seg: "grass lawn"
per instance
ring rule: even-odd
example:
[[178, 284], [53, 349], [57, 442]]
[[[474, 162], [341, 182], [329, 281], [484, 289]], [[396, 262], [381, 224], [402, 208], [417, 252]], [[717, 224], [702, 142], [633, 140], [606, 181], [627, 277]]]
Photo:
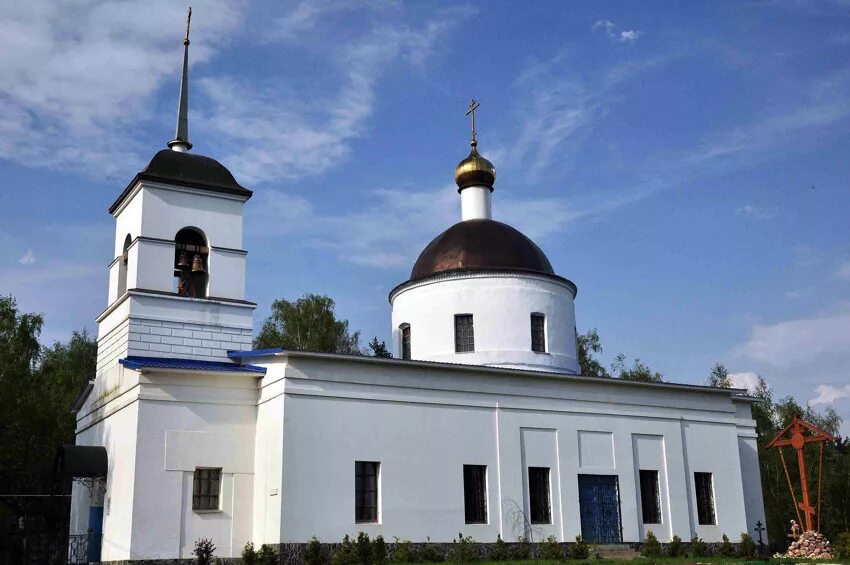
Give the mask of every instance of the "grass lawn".
[[[744, 565], [749, 563], [774, 565], [798, 563], [819, 563], [823, 565], [837, 563], [844, 565], [850, 565], [850, 559], [795, 559], [787, 558], [779, 559], [749, 560], [732, 557], [656, 557], [652, 558], [644, 557], [636, 557], [632, 559], [569, 559], [565, 561], [547, 561], [542, 559], [534, 560], [530, 559], [523, 561], [475, 561], [472, 565], [653, 565], [657, 564], [662, 565], [693, 565], [698, 563], [706, 565], [720, 565], [727, 564]], [[423, 565], [422, 563], [412, 564], [401, 563], [400, 565]], [[444, 564], [451, 564], [453, 561], [445, 561]]]

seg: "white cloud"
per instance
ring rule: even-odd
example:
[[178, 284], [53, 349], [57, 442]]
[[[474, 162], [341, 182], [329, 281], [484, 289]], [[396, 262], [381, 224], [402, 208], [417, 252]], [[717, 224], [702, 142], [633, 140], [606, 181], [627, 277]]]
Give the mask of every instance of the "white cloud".
[[739, 373], [730, 373], [729, 376], [734, 388], [739, 388], [748, 390], [749, 393], [753, 393], [756, 389], [758, 385], [759, 375], [753, 372], [743, 372]]
[[594, 30], [602, 28], [609, 37], [613, 37], [614, 35], [615, 24], [609, 20], [603, 20], [597, 20], [594, 24], [592, 28]]
[[808, 402], [812, 405], [818, 405], [822, 404], [827, 405], [834, 404], [837, 400], [844, 399], [850, 399], [850, 385], [840, 386], [821, 384], [814, 389], [818, 396]]
[[836, 363], [844, 362], [845, 368], [850, 362], [850, 306], [840, 305], [831, 310], [812, 317], [784, 321], [772, 324], [757, 324], [751, 330], [749, 338], [739, 351], [747, 359], [776, 367], [798, 367], [818, 361]]
[[595, 22], [592, 27], [592, 30], [602, 29], [608, 38], [622, 42], [635, 42], [642, 36], [646, 34], [643, 31], [635, 30], [622, 30], [619, 34], [615, 31], [617, 27], [612, 21], [605, 19], [600, 19]]
[[776, 210], [769, 210], [750, 204], [746, 204], [735, 209], [736, 213], [748, 217], [759, 220], [765, 220], [774, 218], [776, 215]]
[[[130, 0], [119, 3], [96, 2], [58, 3], [47, 0], [30, 0], [26, 2], [7, 2], [0, 4], [0, 52], [8, 54], [0, 62], [0, 154], [28, 166], [96, 171], [98, 175], [125, 174], [128, 163], [135, 162], [134, 128], [150, 116], [155, 94], [166, 79], [171, 78], [176, 82], [181, 61], [181, 40], [186, 5], [170, 0]], [[193, 16], [192, 62], [198, 63], [208, 59], [215, 44], [240, 22], [235, 5], [222, 0], [205, 3]]]
[[[347, 44], [337, 45], [327, 53], [329, 63], [335, 70], [334, 81], [327, 94], [305, 102], [301, 94], [282, 90], [278, 84], [246, 85], [227, 77], [209, 78], [197, 82], [212, 104], [210, 114], [202, 122], [224, 146], [222, 158], [240, 179], [248, 184], [320, 174], [337, 164], [350, 153], [352, 141], [363, 134], [376, 105], [376, 89], [378, 81], [387, 71], [404, 62], [418, 68], [434, 53], [441, 37], [471, 11], [459, 8], [449, 11], [457, 17], [447, 18], [443, 14], [417, 28], [401, 24], [388, 25], [378, 24]], [[310, 15], [320, 8], [304, 8]]]
[[622, 42], [634, 42], [646, 33], [636, 30], [628, 30], [626, 31], [622, 31], [619, 36], [619, 40]]
[[[277, 190], [265, 190], [256, 196], [259, 202], [253, 217], [246, 224], [248, 230], [261, 238], [296, 234], [304, 245], [330, 250], [341, 260], [356, 264], [386, 268], [409, 267], [430, 240], [460, 219], [460, 201], [454, 184], [434, 189], [380, 189], [369, 192], [357, 210], [335, 214], [319, 211], [307, 198]], [[495, 219], [511, 224], [533, 239], [538, 239], [560, 231], [579, 214], [559, 199], [508, 199], [498, 200]]]
[[308, 32], [315, 30], [319, 26], [335, 16], [365, 9], [372, 10], [386, 10], [392, 8], [400, 8], [399, 2], [392, 0], [362, 0], [358, 1], [346, 0], [311, 0], [298, 3], [271, 23], [271, 30], [266, 33], [266, 39], [273, 41], [300, 42], [304, 40]]
[[427, 190], [381, 189], [370, 192], [365, 203], [357, 210], [336, 214], [321, 213], [305, 198], [276, 190], [267, 190], [257, 196], [260, 200], [255, 219], [246, 225], [257, 235], [266, 237], [296, 232], [307, 245], [331, 250], [342, 260], [357, 264], [381, 267], [409, 266], [428, 240], [457, 220], [459, 202], [455, 186]]
[[19, 264], [24, 265], [31, 265], [36, 262], [36, 258], [32, 250], [30, 248], [18, 261]]

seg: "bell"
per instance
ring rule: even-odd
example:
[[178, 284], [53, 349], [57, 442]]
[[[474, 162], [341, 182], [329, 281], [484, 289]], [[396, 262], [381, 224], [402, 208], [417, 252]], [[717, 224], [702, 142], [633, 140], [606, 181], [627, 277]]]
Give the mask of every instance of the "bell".
[[206, 272], [200, 255], [196, 254], [193, 259], [192, 266], [192, 273], [201, 273]]
[[182, 269], [186, 269], [190, 267], [190, 266], [187, 255], [185, 251], [183, 251], [180, 255], [178, 260], [177, 267]]

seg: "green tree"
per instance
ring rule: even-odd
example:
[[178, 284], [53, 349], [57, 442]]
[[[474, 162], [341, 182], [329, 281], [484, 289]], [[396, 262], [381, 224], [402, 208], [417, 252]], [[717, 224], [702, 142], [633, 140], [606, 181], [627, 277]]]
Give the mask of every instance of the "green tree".
[[[57, 343], [48, 348], [41, 347], [38, 342], [43, 322], [42, 316], [30, 313], [21, 313], [13, 297], [0, 297], [0, 447], [0, 483], [4, 492], [10, 494], [49, 494], [69, 492], [69, 482], [57, 483], [53, 466], [57, 446], [61, 443], [74, 441], [74, 419], [68, 410], [86, 382], [95, 376], [96, 344], [85, 332], [75, 332], [67, 343]], [[0, 502], [0, 531], [15, 532], [24, 537], [30, 524], [40, 524], [50, 530], [59, 531], [67, 516], [65, 507], [37, 504], [44, 500], [34, 497], [1, 497]], [[21, 547], [19, 543], [6, 538], [8, 547]], [[24, 530], [18, 530], [18, 517], [23, 518]], [[8, 556], [0, 550], [0, 562]]]
[[601, 377], [608, 377], [610, 376], [603, 366], [594, 355], [602, 352], [602, 345], [596, 328], [595, 328], [577, 336], [577, 350], [578, 360], [582, 375], [586, 376]]
[[360, 331], [350, 332], [348, 320], [336, 318], [335, 303], [331, 297], [315, 294], [307, 294], [294, 301], [284, 299], [274, 300], [272, 304], [272, 313], [265, 321], [254, 345], [259, 349], [280, 347], [287, 350], [353, 354], [362, 354], [359, 343]]
[[709, 386], [721, 388], [732, 388], [733, 384], [726, 367], [721, 363], [717, 362], [712, 368], [706, 383]]
[[371, 351], [371, 355], [375, 357], [388, 358], [392, 358], [392, 354], [388, 349], [384, 340], [380, 340], [376, 337], [372, 337], [374, 338], [368, 343], [368, 346]]
[[641, 362], [638, 358], [635, 358], [634, 363], [631, 368], [627, 367], [626, 362], [627, 356], [621, 352], [616, 357], [611, 366], [611, 373], [617, 378], [623, 380], [627, 380], [647, 382], [663, 382], [663, 375], [658, 372], [653, 372], [646, 364]]

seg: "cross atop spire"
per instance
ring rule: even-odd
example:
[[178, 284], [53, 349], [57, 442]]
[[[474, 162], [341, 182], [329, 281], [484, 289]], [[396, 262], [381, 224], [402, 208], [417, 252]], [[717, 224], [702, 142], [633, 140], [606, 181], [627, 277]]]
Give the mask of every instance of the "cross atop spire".
[[193, 145], [189, 142], [188, 125], [188, 48], [190, 44], [189, 36], [192, 10], [189, 6], [186, 27], [186, 34], [183, 41], [184, 49], [184, 54], [181, 83], [178, 106], [178, 114], [175, 138], [166, 145], [174, 151], [182, 152], [190, 150]]
[[476, 147], [477, 145], [475, 125], [475, 111], [481, 104], [473, 99], [471, 99], [466, 115], [471, 115], [471, 143], [472, 147]]

